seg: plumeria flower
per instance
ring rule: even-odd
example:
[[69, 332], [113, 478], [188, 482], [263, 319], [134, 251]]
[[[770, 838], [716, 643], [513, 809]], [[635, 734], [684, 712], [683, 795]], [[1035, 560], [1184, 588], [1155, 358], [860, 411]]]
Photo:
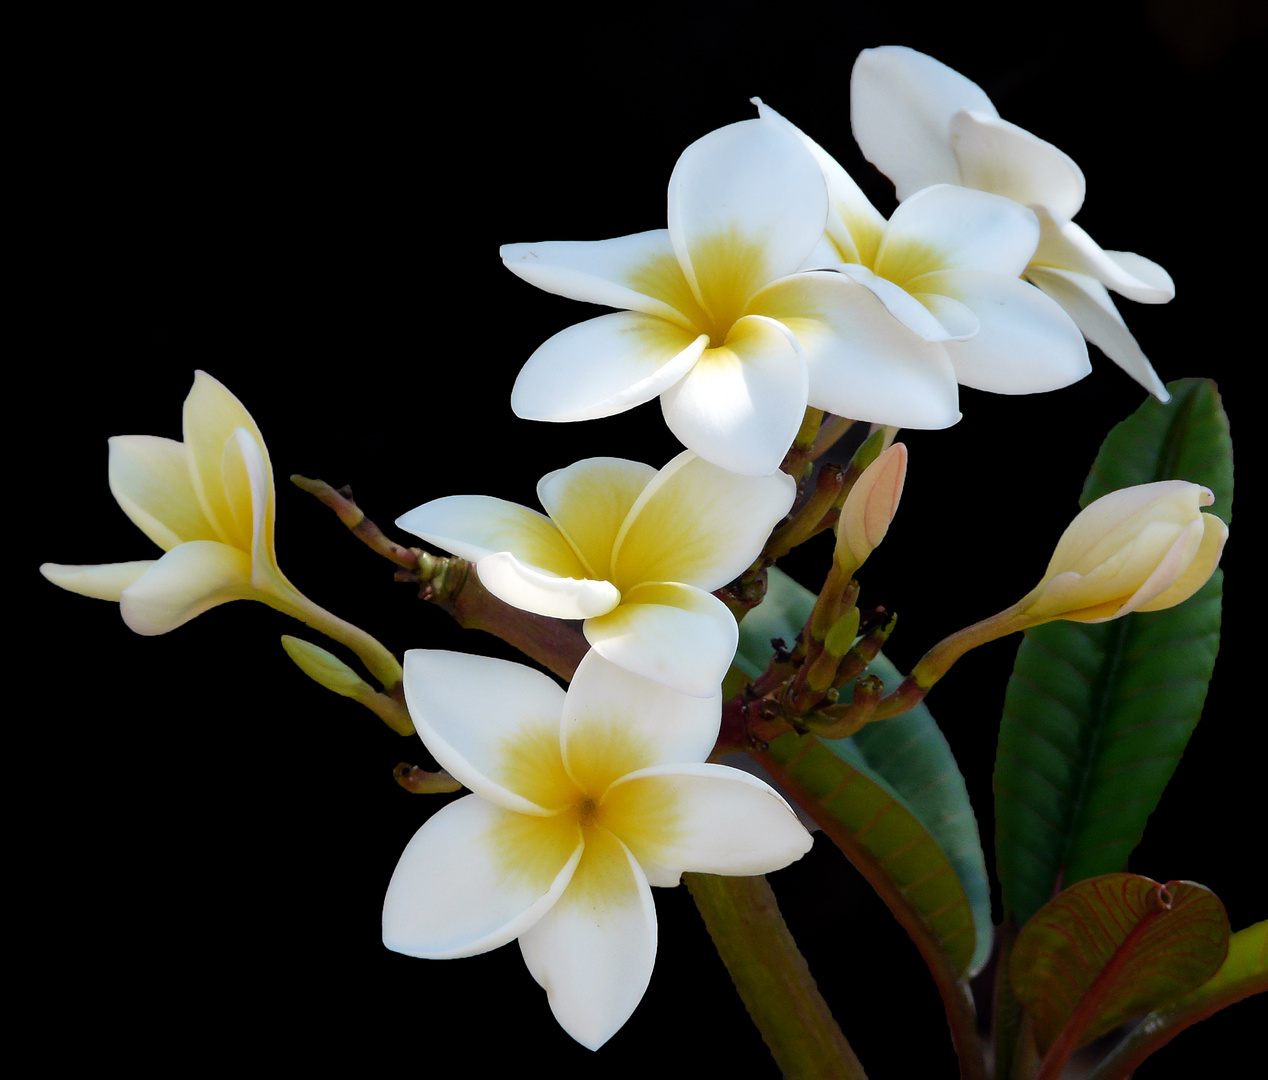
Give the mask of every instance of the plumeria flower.
[[387, 948], [409, 955], [437, 959], [480, 954], [518, 938], [527, 967], [548, 995], [555, 1018], [573, 1038], [595, 1050], [627, 1021], [648, 987], [657, 947], [657, 923], [649, 886], [675, 886], [684, 870], [737, 876], [771, 872], [802, 857], [812, 839], [780, 796], [760, 780], [736, 769], [705, 762], [720, 729], [720, 691], [707, 698], [686, 696], [617, 668], [592, 651], [583, 658], [566, 693], [544, 674], [511, 662], [455, 653], [412, 650], [405, 657], [405, 694], [420, 735], [437, 761], [473, 793], [447, 805], [427, 821], [406, 847], [387, 889], [382, 930]]
[[873, 323], [893, 317], [908, 331], [898, 347], [914, 361], [933, 350], [961, 384], [996, 393], [1023, 394], [1050, 391], [1077, 381], [1090, 371], [1086, 346], [1075, 324], [1058, 305], [1033, 286], [1020, 279], [1040, 240], [1040, 225], [1033, 211], [1001, 196], [945, 184], [923, 188], [901, 203], [887, 223], [841, 166], [815, 142], [763, 102], [754, 99], [762, 116], [800, 138], [824, 172], [831, 204], [825, 235], [816, 254], [818, 262], [852, 278], [881, 302], [867, 313]]
[[400, 665], [377, 641], [311, 602], [296, 589], [278, 567], [274, 546], [275, 488], [270, 460], [260, 431], [242, 403], [213, 377], [199, 370], [183, 408], [184, 442], [153, 436], [118, 436], [110, 438], [108, 474], [111, 491], [125, 513], [164, 553], [159, 559], [97, 565], [43, 564], [40, 571], [55, 584], [79, 594], [118, 602], [126, 625], [143, 636], [166, 633], [214, 606], [236, 599], [255, 599], [305, 622], [355, 649], [376, 677], [389, 686], [400, 682]]
[[822, 239], [828, 208], [824, 179], [814, 161], [784, 125], [757, 119], [720, 128], [687, 147], [675, 166], [669, 185], [668, 228], [598, 242], [556, 242], [506, 245], [500, 252], [510, 270], [546, 291], [623, 310], [588, 320], [554, 335], [529, 358], [512, 391], [512, 408], [521, 417], [559, 422], [616, 414], [659, 396], [666, 423], [680, 441], [703, 458], [734, 472], [761, 476], [776, 469], [796, 435], [807, 405], [861, 420], [919, 428], [944, 428], [959, 420], [955, 375], [939, 348], [895, 349], [907, 335], [881, 312], [874, 299], [834, 272], [798, 273]]
[[1160, 266], [1134, 253], [1102, 250], [1072, 219], [1084, 203], [1085, 179], [1079, 167], [1057, 147], [1000, 118], [982, 88], [931, 57], [905, 47], [864, 49], [855, 63], [851, 81], [851, 114], [854, 133], [863, 154], [895, 183], [898, 198], [903, 201], [929, 185], [948, 183], [997, 194], [1032, 208], [1042, 226], [1039, 244], [1025, 269], [1025, 276], [1066, 310], [1086, 337], [1162, 402], [1170, 396], [1117, 311], [1106, 287], [1141, 303], [1163, 303], [1175, 296], [1172, 280]]
[[795, 481], [781, 471], [761, 478], [734, 474], [685, 451], [658, 472], [648, 465], [617, 458], [589, 458], [543, 477], [536, 490], [547, 515], [489, 496], [451, 496], [425, 503], [399, 518], [397, 525], [474, 563], [482, 585], [507, 604], [545, 616], [584, 620], [584, 636], [599, 653], [615, 664], [693, 695], [708, 696], [716, 690], [733, 657], [738, 640], [738, 625], [724, 604], [712, 594], [753, 564], [775, 524], [788, 512], [795, 497]]

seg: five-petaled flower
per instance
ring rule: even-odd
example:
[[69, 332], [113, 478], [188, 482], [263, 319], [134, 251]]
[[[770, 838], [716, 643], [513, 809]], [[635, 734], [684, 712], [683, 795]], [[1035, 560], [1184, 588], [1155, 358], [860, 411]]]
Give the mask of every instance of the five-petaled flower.
[[583, 659], [566, 694], [547, 676], [516, 663], [457, 653], [413, 650], [405, 658], [405, 693], [420, 735], [439, 763], [473, 792], [430, 817], [406, 847], [388, 887], [383, 914], [384, 942], [393, 951], [426, 958], [450, 958], [482, 953], [518, 938], [526, 965], [547, 993], [553, 1014], [572, 1038], [595, 1050], [626, 1022], [647, 989], [657, 949], [657, 924], [649, 886], [676, 886], [683, 871], [747, 876], [773, 871], [803, 856], [812, 839], [780, 796], [761, 781], [736, 769], [705, 762], [719, 731], [721, 696], [689, 697], [614, 667], [592, 650]]
[[1175, 606], [1204, 586], [1218, 564], [1229, 531], [1223, 520], [1199, 510], [1215, 501], [1211, 490], [1191, 482], [1174, 480], [1139, 485], [1113, 491], [1089, 504], [1068, 526], [1058, 543], [1042, 581], [1013, 608], [1029, 626], [1058, 619], [1092, 623], [1106, 621], [1134, 611], [1154, 611]]
[[648, 465], [619, 458], [589, 458], [544, 476], [538, 485], [538, 496], [549, 516], [488, 496], [449, 496], [423, 504], [399, 518], [397, 525], [474, 563], [481, 582], [494, 595], [515, 607], [552, 617], [584, 620], [584, 635], [599, 653], [624, 668], [696, 696], [713, 694], [730, 664], [738, 641], [737, 623], [724, 604], [711, 594], [752, 565], [775, 524], [787, 513], [795, 497], [795, 482], [781, 471], [762, 477], [737, 475], [684, 451], [658, 472]]
[[823, 236], [829, 206], [825, 181], [815, 161], [785, 125], [761, 118], [720, 128], [690, 145], [679, 158], [669, 183], [668, 228], [605, 241], [514, 244], [501, 248], [504, 262], [517, 275], [547, 291], [623, 310], [577, 324], [551, 337], [529, 358], [512, 391], [512, 408], [524, 418], [559, 421], [590, 419], [621, 412], [659, 395], [665, 420], [678, 439], [701, 457], [734, 472], [763, 476], [777, 468], [796, 435], [807, 405], [862, 420], [916, 428], [945, 428], [959, 420], [955, 380], [949, 364], [936, 348], [919, 349], [905, 341], [911, 336], [843, 275], [818, 269], [803, 272]]
[[927, 186], [946, 183], [998, 194], [1032, 208], [1043, 231], [1024, 274], [1067, 312], [1085, 336], [1161, 401], [1170, 396], [1116, 309], [1106, 287], [1140, 303], [1163, 303], [1175, 296], [1171, 278], [1160, 266], [1134, 253], [1103, 250], [1072, 220], [1084, 201], [1085, 179], [1077, 164], [1055, 146], [1002, 119], [981, 87], [933, 58], [905, 47], [890, 46], [862, 51], [855, 63], [851, 80], [851, 115], [854, 134], [864, 155], [895, 183], [898, 198], [903, 201]]
[[1040, 240], [1040, 225], [1033, 211], [1001, 196], [945, 184], [925, 187], [900, 204], [887, 223], [844, 169], [815, 142], [760, 100], [754, 99], [762, 116], [797, 136], [820, 164], [827, 184], [831, 205], [824, 237], [813, 263], [854, 279], [880, 303], [856, 306], [852, 326], [860, 337], [879, 332], [895, 319], [907, 332], [889, 345], [891, 363], [929, 372], [921, 392], [954, 408], [958, 383], [999, 394], [1026, 394], [1056, 390], [1084, 377], [1090, 370], [1086, 346], [1074, 322], [1058, 304], [1021, 278]]

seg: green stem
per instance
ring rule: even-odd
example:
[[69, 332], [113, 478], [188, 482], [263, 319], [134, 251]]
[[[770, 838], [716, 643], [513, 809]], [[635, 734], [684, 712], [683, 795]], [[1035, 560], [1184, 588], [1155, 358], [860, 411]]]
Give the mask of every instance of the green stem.
[[787, 1080], [817, 1080], [828, 1077], [844, 1080], [866, 1080], [866, 1074], [819, 992], [811, 974], [778, 909], [773, 892], [764, 877], [725, 877], [687, 872], [683, 877], [737, 990], [750, 1015]]
[[389, 692], [402, 682], [402, 668], [390, 651], [371, 635], [322, 608], [296, 591], [292, 596], [283, 598], [266, 597], [266, 602], [350, 649], [382, 685]]

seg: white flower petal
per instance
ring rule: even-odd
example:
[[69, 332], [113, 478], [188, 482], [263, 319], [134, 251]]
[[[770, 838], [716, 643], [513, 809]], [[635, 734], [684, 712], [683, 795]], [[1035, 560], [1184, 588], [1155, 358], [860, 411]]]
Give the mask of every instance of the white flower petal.
[[720, 685], [707, 697], [690, 696], [614, 665], [593, 648], [584, 656], [569, 687], [561, 729], [565, 766], [581, 788], [598, 796], [620, 777], [635, 771], [667, 763], [702, 762], [712, 753], [720, 728], [721, 706]]
[[1084, 377], [1090, 370], [1086, 346], [1077, 327], [1065, 312], [1038, 289], [1021, 280], [997, 274], [951, 271], [927, 275], [920, 280], [929, 291], [952, 297], [968, 306], [979, 319], [979, 331], [971, 340], [948, 342], [946, 347], [960, 384], [997, 393], [1016, 394], [1043, 392], [1063, 387]]
[[759, 477], [735, 474], [686, 451], [669, 463], [646, 485], [631, 508], [615, 542], [612, 559], [614, 581], [623, 589], [645, 582], [674, 581], [710, 592], [725, 585], [753, 564], [775, 525], [787, 514], [796, 496], [796, 482], [782, 471]]
[[552, 1012], [565, 1031], [589, 1049], [598, 1049], [626, 1022], [647, 989], [656, 954], [657, 930], [655, 911], [646, 877], [621, 842], [598, 828], [587, 829], [585, 852], [564, 894], [536, 924], [520, 935], [520, 945], [528, 970], [547, 993]]
[[680, 380], [693, 366], [708, 343], [707, 337], [655, 316], [634, 312], [617, 312], [576, 324], [552, 336], [532, 354], [518, 375], [511, 394], [511, 408], [521, 418], [552, 421], [594, 419], [623, 412], [653, 398]]
[[621, 605], [606, 615], [586, 620], [583, 629], [588, 642], [606, 659], [634, 673], [695, 697], [709, 697], [716, 692], [733, 659], [738, 640], [738, 627], [726, 606], [713, 595], [685, 585], [664, 582], [639, 586], [625, 594]]
[[223, 472], [225, 445], [236, 427], [245, 428], [258, 443], [264, 456], [269, 488], [273, 486], [271, 468], [263, 439], [256, 424], [241, 402], [220, 383], [204, 372], [198, 371], [192, 388], [184, 403], [183, 414], [184, 444], [190, 478], [205, 515], [221, 540], [247, 552], [251, 545], [250, 527], [242, 528], [238, 522], [250, 519], [250, 506], [231, 507], [228, 494], [231, 489]]
[[1027, 270], [1027, 278], [1062, 307], [1073, 320], [1085, 337], [1149, 392], [1164, 403], [1170, 400], [1170, 394], [1124, 322], [1106, 288], [1093, 277], [1059, 269], [1033, 266]]
[[219, 536], [206, 518], [192, 484], [183, 443], [152, 436], [116, 436], [109, 440], [109, 481], [112, 494], [131, 521], [165, 552], [187, 540], [218, 540]]
[[415, 508], [396, 520], [397, 526], [447, 550], [460, 557], [474, 562], [496, 552], [511, 552], [520, 562], [562, 577], [585, 578], [585, 568], [556, 526], [544, 515], [510, 502], [486, 496], [462, 495], [436, 499]]
[[1174, 284], [1164, 269], [1151, 261], [1133, 253], [1104, 251], [1079, 225], [1069, 221], [1059, 222], [1040, 208], [1035, 208], [1041, 227], [1041, 238], [1031, 265], [1069, 271], [1093, 277], [1109, 288], [1132, 300], [1144, 303], [1166, 303], [1174, 297]]
[[586, 568], [588, 577], [611, 580], [611, 564], [616, 538], [632, 506], [656, 474], [656, 469], [643, 463], [617, 458], [597, 457], [583, 460], [545, 475], [537, 485], [538, 497], [547, 513], [575, 550]]
[[567, 781], [558, 741], [565, 693], [549, 676], [526, 666], [494, 658], [437, 650], [410, 650], [405, 653], [403, 683], [409, 711], [420, 737], [436, 760], [460, 782], [490, 802], [524, 814], [541, 815], [555, 811], [575, 798], [575, 787]]
[[621, 600], [621, 592], [611, 582], [580, 577], [561, 577], [525, 564], [508, 551], [485, 556], [476, 563], [476, 570], [481, 582], [490, 593], [514, 607], [552, 618], [569, 619], [584, 619], [605, 614], [615, 608]]
[[470, 794], [439, 809], [414, 836], [402, 854], [388, 887], [383, 907], [383, 939], [388, 948], [407, 955], [436, 959], [475, 955], [508, 943], [533, 926], [557, 901], [572, 878], [583, 849], [580, 827], [570, 817], [545, 818], [520, 815]]
[[830, 263], [841, 262], [870, 264], [885, 228], [885, 219], [872, 205], [857, 184], [837, 161], [824, 151], [821, 146], [759, 99], [753, 98], [753, 103], [758, 107], [761, 118], [781, 124], [798, 137], [811, 153], [823, 174], [827, 186], [830, 208], [826, 232], [838, 249], [839, 258], [829, 259]]
[[904, 288], [858, 264], [843, 264], [834, 268], [873, 294], [884, 306], [891, 316], [906, 329], [926, 342], [942, 342], [950, 339], [951, 334], [929, 309]]
[[130, 629], [142, 635], [158, 635], [172, 630], [212, 607], [235, 599], [259, 598], [251, 586], [251, 558], [245, 551], [214, 541], [196, 540], [181, 544], [165, 554], [120, 595], [121, 613]]
[[865, 157], [894, 182], [899, 201], [932, 184], [961, 182], [959, 166], [949, 140], [951, 118], [963, 108], [989, 116], [998, 115], [986, 93], [973, 82], [929, 56], [899, 45], [863, 50], [854, 64], [850, 86], [851, 118], [854, 136]]
[[677, 322], [693, 313], [691, 303], [686, 311], [679, 310], [682, 288], [672, 281], [683, 278], [666, 228], [600, 241], [560, 241], [503, 245], [499, 252], [506, 266], [516, 275], [546, 291], [590, 303], [647, 314]]
[[660, 395], [665, 422], [680, 442], [700, 456], [728, 470], [748, 475], [766, 475], [777, 469], [800, 427], [807, 401], [808, 381], [804, 360], [790, 331], [772, 320], [749, 315], [734, 324], [724, 346], [707, 350], [684, 379]]
[[997, 116], [961, 109], [950, 119], [949, 136], [960, 167], [961, 182], [964, 186], [1004, 196], [1026, 206], [1043, 206], [1056, 218], [1071, 219], [1082, 206], [1086, 189], [1083, 173], [1071, 158], [1052, 144]]
[[951, 269], [983, 271], [1017, 278], [1029, 263], [1041, 236], [1035, 212], [1004, 197], [960, 187], [940, 185], [922, 190], [898, 206], [889, 222], [874, 267], [876, 273], [908, 288], [920, 274]]
[[957, 380], [943, 345], [924, 341], [891, 316], [876, 296], [844, 274], [820, 271], [798, 273], [771, 284], [754, 299], [751, 306], [788, 327], [794, 333], [805, 355], [809, 379], [809, 405], [858, 420], [918, 429], [945, 428], [959, 421]]
[[767, 282], [795, 271], [823, 233], [829, 209], [824, 175], [799, 139], [783, 125], [761, 119], [740, 122], [715, 130], [690, 145], [678, 159], [669, 184], [668, 223], [674, 250], [695, 296], [719, 327], [728, 326], [739, 314], [746, 300]]
[[978, 333], [980, 324], [975, 314], [962, 303], [949, 297], [933, 293], [912, 292], [912, 295], [935, 317], [945, 330], [950, 340], [961, 341], [970, 339]]
[[779, 869], [802, 857], [811, 848], [812, 838], [783, 798], [763, 781], [745, 772], [718, 764], [664, 764], [622, 777], [606, 792], [600, 810], [605, 826], [621, 836], [654, 886], [674, 886], [684, 871], [743, 876], [762, 874]]
[[134, 583], [154, 564], [155, 560], [138, 561], [95, 565], [69, 565], [46, 563], [41, 565], [40, 572], [47, 580], [64, 589], [88, 597], [118, 602], [124, 590]]

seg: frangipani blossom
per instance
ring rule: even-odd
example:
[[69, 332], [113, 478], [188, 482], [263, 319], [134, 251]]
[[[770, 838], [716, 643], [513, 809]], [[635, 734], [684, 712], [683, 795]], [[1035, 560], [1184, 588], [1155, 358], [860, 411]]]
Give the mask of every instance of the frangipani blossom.
[[763, 782], [737, 769], [705, 763], [720, 730], [720, 691], [707, 698], [686, 696], [617, 668], [592, 651], [583, 658], [566, 693], [547, 676], [516, 663], [456, 653], [413, 650], [405, 655], [405, 694], [420, 735], [437, 762], [473, 792], [433, 814], [406, 847], [388, 887], [383, 910], [383, 942], [395, 952], [436, 959], [474, 955], [518, 939], [524, 959], [564, 1030], [588, 1048], [597, 1049], [626, 1022], [647, 989], [657, 949], [657, 923], [649, 886], [674, 886], [684, 870], [737, 876], [771, 872], [802, 857], [812, 840], [783, 799]]
[[451, 496], [427, 502], [399, 518], [396, 525], [473, 563], [484, 587], [510, 605], [557, 619], [584, 619], [584, 634], [594, 648], [614, 664], [692, 695], [709, 696], [716, 690], [734, 655], [739, 631], [731, 612], [712, 594], [752, 565], [775, 524], [787, 513], [795, 497], [795, 481], [782, 472], [756, 478], [732, 473], [685, 451], [658, 472], [648, 465], [617, 458], [589, 458], [543, 477], [536, 490], [547, 515], [488, 496]]
[[1014, 607], [1029, 626], [1057, 619], [1094, 623], [1106, 621], [1134, 611], [1155, 611], [1174, 606], [1197, 592], [1215, 572], [1229, 531], [1223, 520], [1199, 510], [1215, 501], [1210, 489], [1185, 481], [1163, 481], [1116, 490], [1090, 503], [1068, 526], [1058, 543], [1041, 583]]
[[1142, 303], [1164, 303], [1175, 295], [1171, 278], [1160, 266], [1134, 253], [1102, 250], [1072, 219], [1084, 203], [1085, 179], [1079, 167], [1057, 147], [1002, 119], [981, 87], [932, 58], [903, 46], [864, 50], [855, 62], [851, 82], [851, 113], [854, 135], [864, 155], [895, 183], [897, 197], [903, 201], [927, 186], [947, 183], [997, 194], [1030, 207], [1038, 217], [1042, 235], [1024, 275], [1064, 308], [1086, 337], [1162, 402], [1170, 396], [1124, 323], [1106, 288]]
[[152, 436], [117, 436], [110, 438], [108, 474], [111, 491], [126, 515], [165, 553], [160, 559], [97, 565], [42, 564], [41, 573], [54, 584], [82, 595], [119, 602], [123, 621], [136, 633], [154, 635], [168, 632], [214, 606], [236, 599], [255, 599], [290, 615], [353, 647], [384, 685], [399, 683], [400, 667], [379, 643], [306, 599], [278, 568], [274, 546], [275, 488], [270, 460], [260, 431], [242, 403], [215, 378], [199, 370], [183, 408], [183, 442]]
[[513, 387], [512, 408], [521, 417], [559, 422], [616, 414], [659, 396], [666, 423], [683, 444], [707, 460], [739, 474], [764, 475], [776, 469], [795, 437], [807, 404], [852, 418], [916, 428], [944, 428], [959, 420], [954, 374], [941, 351], [894, 348], [908, 335], [847, 279], [828, 271], [800, 272], [822, 238], [829, 206], [823, 175], [785, 125], [755, 119], [721, 128], [691, 144], [678, 160], [669, 183], [668, 228], [602, 241], [504, 245], [502, 259], [515, 274], [550, 292], [623, 310], [592, 319], [555, 334], [530, 357]]
[[892, 317], [908, 332], [892, 347], [912, 363], [943, 363], [960, 384], [996, 393], [1025, 394], [1055, 390], [1080, 379], [1090, 371], [1086, 346], [1074, 322], [1056, 303], [1021, 278], [1040, 241], [1040, 224], [1033, 211], [1001, 196], [945, 184], [926, 187], [901, 203], [887, 223], [841, 166], [815, 142], [757, 98], [760, 115], [796, 135], [810, 151], [824, 173], [831, 201], [825, 236], [815, 255], [815, 265], [829, 267], [858, 282], [883, 305], [855, 315], [858, 331]]

